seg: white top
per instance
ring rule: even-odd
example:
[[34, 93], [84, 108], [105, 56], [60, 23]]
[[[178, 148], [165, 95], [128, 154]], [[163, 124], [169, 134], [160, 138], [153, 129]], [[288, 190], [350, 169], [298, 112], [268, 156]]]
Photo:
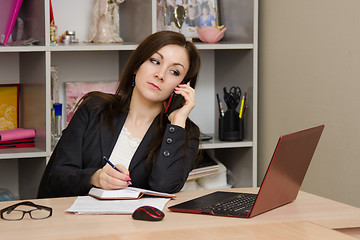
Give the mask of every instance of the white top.
[[126, 168], [128, 169], [132, 158], [142, 139], [138, 138], [134, 138], [132, 137], [130, 132], [124, 127], [123, 127], [121, 132], [114, 147], [109, 159], [114, 165], [121, 164]]

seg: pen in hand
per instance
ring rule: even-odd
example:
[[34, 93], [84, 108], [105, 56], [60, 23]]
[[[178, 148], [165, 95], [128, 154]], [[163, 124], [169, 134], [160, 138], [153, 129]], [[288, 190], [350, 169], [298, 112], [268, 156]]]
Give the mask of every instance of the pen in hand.
[[[116, 170], [116, 171], [121, 172], [109, 159], [104, 156], [103, 157], [103, 158], [110, 166]], [[131, 185], [132, 184], [130, 180], [127, 180], [128, 185]]]

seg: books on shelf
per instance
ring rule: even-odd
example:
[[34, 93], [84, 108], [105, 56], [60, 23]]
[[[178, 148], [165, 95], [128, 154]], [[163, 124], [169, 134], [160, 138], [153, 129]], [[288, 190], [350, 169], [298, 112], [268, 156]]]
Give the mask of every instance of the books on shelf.
[[34, 129], [16, 128], [15, 129], [1, 130], [0, 131], [0, 148], [17, 148], [34, 147], [35, 143], [35, 137], [36, 133]]
[[159, 192], [132, 187], [128, 187], [123, 189], [113, 190], [106, 190], [99, 188], [95, 187], [91, 188], [88, 194], [89, 195], [98, 199], [129, 199], [127, 200], [134, 199], [138, 199], [144, 196], [158, 197], [169, 198], [175, 198], [175, 195], [166, 193]]
[[36, 137], [35, 136], [35, 131], [34, 129], [16, 128], [15, 129], [1, 130], [0, 131], [0, 142], [5, 141], [9, 141], [27, 139]]
[[195, 168], [190, 172], [187, 180], [192, 180], [196, 179], [210, 175], [218, 173], [222, 170], [226, 169], [225, 168], [217, 159], [212, 156], [206, 151], [204, 151], [202, 159], [198, 162]]
[[0, 149], [3, 148], [27, 148], [34, 147], [35, 145], [34, 137], [29, 139], [20, 140], [8, 141], [0, 141]]
[[184, 186], [182, 190], [191, 190], [204, 189], [229, 188], [230, 186], [227, 181], [227, 175], [228, 171], [226, 167], [217, 159], [213, 155], [207, 151], [204, 151], [203, 157], [196, 166], [189, 174], [187, 181]]
[[10, 37], [20, 9], [22, 2], [22, 0], [0, 0], [0, 6], [1, 4], [0, 13], [0, 44], [5, 45], [6, 45]]

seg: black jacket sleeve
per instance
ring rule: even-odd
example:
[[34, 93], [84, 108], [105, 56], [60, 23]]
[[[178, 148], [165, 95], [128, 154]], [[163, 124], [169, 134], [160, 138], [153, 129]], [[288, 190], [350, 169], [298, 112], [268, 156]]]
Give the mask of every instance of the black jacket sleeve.
[[[99, 134], [96, 134], [96, 129], [100, 120], [100, 116], [99, 112], [95, 111], [87, 104], [77, 110], [66, 129], [63, 130], [62, 135], [54, 150], [47, 166], [39, 187], [38, 197], [60, 197], [67, 196], [86, 195], [91, 187], [90, 183], [90, 179], [93, 173], [104, 165], [102, 161], [102, 152], [99, 146]], [[92, 138], [92, 141], [85, 141]]]
[[187, 179], [189, 172], [194, 168], [199, 145], [199, 131], [196, 125], [190, 124], [190, 135], [188, 139], [186, 137], [186, 131], [181, 127], [174, 125], [168, 124], [165, 131], [158, 157], [152, 169], [149, 180], [149, 184], [152, 189], [156, 191], [174, 193], [181, 190]]

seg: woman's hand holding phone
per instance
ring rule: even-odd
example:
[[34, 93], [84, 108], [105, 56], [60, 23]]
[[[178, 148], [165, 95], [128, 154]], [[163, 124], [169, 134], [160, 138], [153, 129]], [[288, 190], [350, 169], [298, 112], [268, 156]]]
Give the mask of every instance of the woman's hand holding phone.
[[185, 128], [185, 123], [190, 113], [195, 106], [195, 89], [194, 89], [190, 86], [190, 82], [187, 83], [178, 85], [174, 90], [175, 94], [180, 95], [184, 98], [185, 101], [183, 106], [181, 108], [177, 109], [172, 112], [171, 113], [168, 118], [170, 122], [174, 125], [177, 125], [182, 127]]

